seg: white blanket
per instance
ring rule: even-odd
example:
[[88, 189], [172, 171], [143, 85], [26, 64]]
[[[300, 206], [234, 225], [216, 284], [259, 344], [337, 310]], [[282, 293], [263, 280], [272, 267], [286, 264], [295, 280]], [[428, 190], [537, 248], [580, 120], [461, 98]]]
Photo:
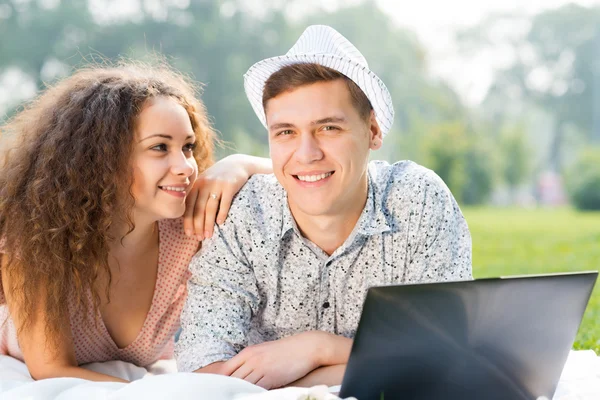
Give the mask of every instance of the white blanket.
[[[24, 363], [7, 356], [0, 356], [0, 399], [55, 399], [64, 400], [95, 399], [157, 399], [174, 398], [178, 400], [196, 399], [200, 398], [219, 400], [293, 400], [310, 398], [327, 400], [338, 399], [323, 386], [308, 389], [302, 388], [287, 388], [268, 392], [254, 385], [235, 378], [207, 374], [175, 373], [176, 369], [174, 361], [160, 361], [146, 369], [123, 362], [117, 361], [90, 364], [85, 368], [118, 376], [133, 381], [129, 384], [119, 383], [99, 383], [73, 378], [59, 378], [36, 381], [32, 380]], [[573, 351], [570, 355], [558, 385], [554, 400], [600, 400], [600, 358], [592, 351]]]
[[312, 388], [290, 388], [268, 391], [240, 379], [223, 376], [207, 374], [177, 373], [174, 360], [159, 361], [146, 369], [121, 361], [87, 364], [85, 368], [123, 378], [133, 382], [129, 384], [104, 382], [93, 382], [75, 378], [58, 378], [34, 381], [31, 377], [24, 363], [11, 357], [0, 355], [0, 400], [23, 399], [37, 400], [42, 399], [75, 400], [88, 399], [92, 400], [101, 399], [119, 400], [124, 399], [160, 399], [195, 400], [200, 399], [223, 400], [295, 400], [309, 397], [320, 400], [338, 399], [336, 395], [331, 394], [326, 386], [319, 386]]

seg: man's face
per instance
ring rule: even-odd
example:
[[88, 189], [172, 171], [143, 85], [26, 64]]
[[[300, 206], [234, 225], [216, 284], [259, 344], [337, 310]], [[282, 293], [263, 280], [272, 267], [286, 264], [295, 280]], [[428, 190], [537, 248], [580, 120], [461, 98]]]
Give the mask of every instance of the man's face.
[[343, 79], [333, 81], [316, 83], [299, 87], [293, 90], [281, 94], [267, 102], [265, 110], [269, 133], [270, 154], [275, 175], [287, 193], [290, 207], [295, 217], [298, 211], [308, 216], [343, 215], [356, 207], [357, 202], [365, 200], [367, 187], [366, 171], [370, 149], [378, 149], [381, 144], [381, 133], [372, 111], [369, 121], [362, 118], [352, 103], [349, 90]]

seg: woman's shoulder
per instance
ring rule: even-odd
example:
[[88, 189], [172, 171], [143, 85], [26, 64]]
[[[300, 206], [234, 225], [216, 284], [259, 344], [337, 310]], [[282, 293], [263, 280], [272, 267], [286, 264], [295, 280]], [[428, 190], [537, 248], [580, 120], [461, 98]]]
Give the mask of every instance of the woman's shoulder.
[[179, 254], [186, 258], [189, 256], [190, 259], [199, 249], [200, 241], [195, 238], [189, 237], [184, 233], [183, 218], [179, 218], [175, 219], [163, 219], [158, 222], [159, 228], [159, 239], [161, 252], [166, 251], [166, 252]]

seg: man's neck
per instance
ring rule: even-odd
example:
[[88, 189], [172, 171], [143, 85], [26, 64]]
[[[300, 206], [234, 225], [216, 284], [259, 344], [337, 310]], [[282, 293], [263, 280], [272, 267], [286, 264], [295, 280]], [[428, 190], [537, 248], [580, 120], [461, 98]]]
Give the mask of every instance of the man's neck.
[[367, 197], [367, 185], [365, 180], [365, 185], [361, 185], [360, 192], [356, 196], [348, 195], [348, 198], [353, 198], [353, 201], [349, 201], [334, 214], [328, 215], [313, 216], [303, 213], [299, 208], [289, 203], [290, 210], [302, 235], [318, 246], [326, 253], [330, 255], [345, 242], [352, 232], [358, 221], [366, 203]]

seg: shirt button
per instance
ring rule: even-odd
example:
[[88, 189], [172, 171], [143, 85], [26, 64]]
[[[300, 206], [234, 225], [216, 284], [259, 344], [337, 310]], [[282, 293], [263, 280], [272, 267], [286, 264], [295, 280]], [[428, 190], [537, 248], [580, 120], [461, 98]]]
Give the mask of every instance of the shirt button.
[[330, 303], [326, 301], [327, 302], [323, 303], [322, 307], [325, 308], [329, 308], [330, 304]]

